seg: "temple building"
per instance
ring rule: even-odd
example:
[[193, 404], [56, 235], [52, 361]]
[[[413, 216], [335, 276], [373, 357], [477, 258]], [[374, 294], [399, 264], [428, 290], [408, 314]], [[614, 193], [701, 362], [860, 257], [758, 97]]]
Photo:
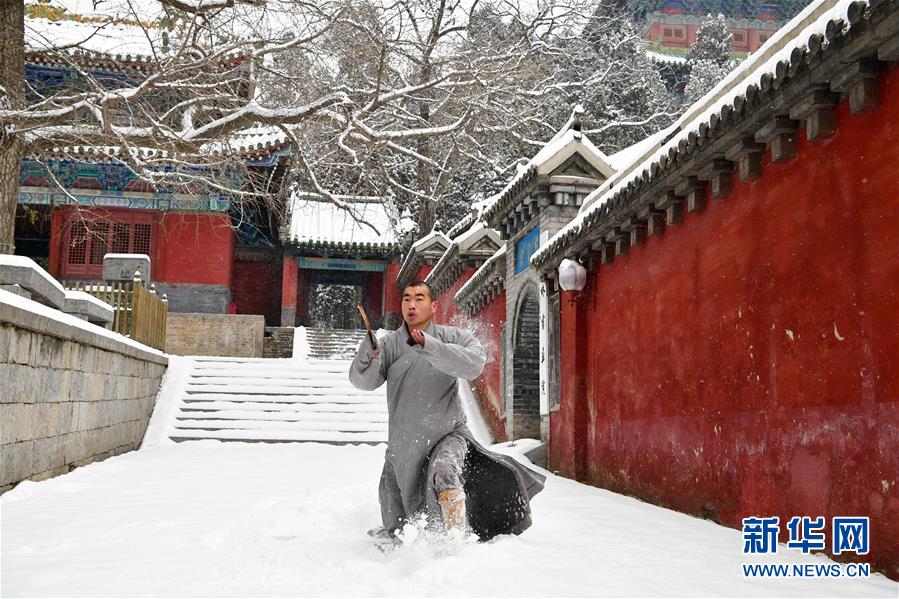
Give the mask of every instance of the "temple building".
[[[153, 159], [157, 149], [109, 146], [80, 146], [27, 149], [20, 171], [20, 185], [15, 227], [16, 253], [30, 256], [61, 281], [95, 281], [101, 278], [105, 253], [143, 253], [151, 258], [151, 278], [157, 292], [167, 294], [171, 312], [227, 313], [235, 311], [235, 305], [252, 303], [241, 284], [262, 253], [273, 254], [278, 242], [271, 207], [262, 197], [278, 198], [292, 149], [280, 133], [266, 128], [254, 128], [234, 133], [223, 148], [212, 151], [240, 165], [215, 174], [221, 186], [165, 187], [141, 178], [128, 164], [127, 152], [138, 152], [142, 158]], [[85, 84], [86, 75], [101, 85], [141, 82], [156, 69], [148, 36], [156, 35], [153, 25], [111, 22], [99, 28], [89, 19], [79, 20], [77, 14], [58, 19], [27, 18], [26, 39], [29, 48], [25, 71], [30, 101]], [[238, 202], [224, 188], [256, 194], [256, 200]], [[48, 45], [79, 41], [77, 50], [49, 51]], [[130, 123], [130, 114], [112, 115]]]
[[[268, 328], [317, 324], [311, 312], [324, 289], [329, 301], [340, 303], [336, 317], [323, 324], [346, 328], [361, 326], [354, 305], [362, 302], [376, 327], [399, 319], [399, 298], [393, 283], [400, 268], [401, 244], [410, 242], [399, 234], [410, 227], [399, 215], [391, 214], [380, 197], [325, 197], [284, 191], [293, 149], [282, 132], [270, 127], [255, 127], [232, 134], [219, 151], [236, 166], [219, 174], [222, 186], [187, 190], [158, 187], [137, 175], [127, 164], [124, 147], [73, 146], [43, 149], [28, 153], [22, 163], [15, 227], [16, 253], [29, 256], [62, 281], [100, 281], [105, 253], [144, 253], [151, 258], [151, 280], [158, 293], [167, 295], [170, 313], [262, 315]], [[75, 64], [100, 82], [142, 81], [155, 67], [152, 48], [141, 25], [112, 21], [100, 29], [90, 20], [33, 6], [27, 24], [29, 51], [25, 70], [31, 100], [79, 84]], [[77, 50], [59, 52], [45, 49], [60, 40], [82, 42]], [[222, 188], [255, 194], [237, 198]], [[153, 157], [154, 149], [141, 148], [143, 157]], [[144, 24], [152, 36], [154, 26]]]
[[[404, 225], [400, 216], [389, 214], [389, 207], [382, 198], [341, 196], [329, 199], [310, 194], [295, 194], [291, 198], [289, 219], [285, 220], [286, 227], [281, 233], [283, 252], [280, 323], [284, 327], [322, 324], [315, 321], [316, 303], [321, 296], [329, 304], [321, 306], [324, 311], [341, 311], [330, 323], [331, 328], [355, 328], [361, 325], [355, 306], [362, 303], [373, 327], [383, 326], [385, 318], [395, 321], [399, 311], [399, 295], [394, 282], [399, 271], [400, 242], [409, 242], [396, 236]], [[320, 296], [328, 288], [339, 287], [341, 295]]]
[[746, 3], [709, 2], [705, 0], [664, 0], [658, 10], [646, 13], [643, 37], [661, 48], [686, 49], [696, 41], [696, 33], [704, 18], [710, 14], [714, 15], [720, 12], [726, 16], [728, 29], [732, 36], [731, 47], [732, 52], [754, 52], [764, 44], [784, 23], [780, 14], [780, 2], [768, 2], [758, 5]]

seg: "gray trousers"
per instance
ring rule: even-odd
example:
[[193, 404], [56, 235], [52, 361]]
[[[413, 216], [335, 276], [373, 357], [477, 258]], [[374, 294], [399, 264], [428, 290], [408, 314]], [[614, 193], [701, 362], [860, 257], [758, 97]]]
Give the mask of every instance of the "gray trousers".
[[[464, 463], [469, 444], [463, 435], [453, 432], [444, 437], [434, 448], [431, 455], [434, 462], [434, 478], [429, 483], [437, 494], [448, 488], [463, 488], [465, 480], [463, 473]], [[385, 529], [392, 530], [402, 527], [406, 516], [402, 502], [400, 490], [397, 484], [393, 468], [389, 461], [385, 460], [380, 481], [379, 496], [383, 525]]]

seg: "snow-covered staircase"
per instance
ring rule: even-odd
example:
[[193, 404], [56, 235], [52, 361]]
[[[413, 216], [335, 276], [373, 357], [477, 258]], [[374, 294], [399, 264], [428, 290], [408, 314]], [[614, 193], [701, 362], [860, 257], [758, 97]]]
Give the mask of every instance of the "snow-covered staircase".
[[364, 329], [354, 330], [307, 328], [306, 333], [309, 349], [309, 357], [313, 359], [351, 359], [363, 338], [367, 333]]
[[[169, 366], [182, 370], [164, 384], [157, 404], [170, 403], [170, 410], [158, 405], [159, 416], [151, 421], [151, 428], [163, 427], [153, 433], [177, 441], [208, 439], [243, 441], [314, 441], [334, 443], [379, 443], [387, 440], [387, 410], [384, 386], [374, 392], [358, 391], [348, 382], [349, 359], [319, 359], [307, 356], [313, 353], [310, 343], [293, 359], [203, 357], [177, 358], [178, 362]], [[342, 341], [345, 348], [357, 342], [355, 334]], [[342, 335], [329, 335], [336, 341]]]

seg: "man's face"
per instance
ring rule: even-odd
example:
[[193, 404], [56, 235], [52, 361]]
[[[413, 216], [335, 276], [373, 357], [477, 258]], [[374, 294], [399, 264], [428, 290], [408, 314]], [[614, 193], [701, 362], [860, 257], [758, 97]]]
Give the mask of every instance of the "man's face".
[[402, 309], [404, 320], [410, 328], [424, 328], [433, 316], [436, 303], [432, 301], [428, 287], [422, 286], [409, 286], [404, 289], [402, 301]]

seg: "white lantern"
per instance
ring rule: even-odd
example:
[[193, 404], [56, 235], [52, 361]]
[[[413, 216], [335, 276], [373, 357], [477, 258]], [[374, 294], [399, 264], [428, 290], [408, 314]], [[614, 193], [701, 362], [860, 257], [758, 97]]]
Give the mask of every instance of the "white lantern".
[[569, 259], [564, 259], [560, 264], [558, 269], [559, 275], [559, 283], [562, 289], [569, 292], [573, 291], [578, 292], [584, 288], [586, 281], [587, 270], [579, 263]]

